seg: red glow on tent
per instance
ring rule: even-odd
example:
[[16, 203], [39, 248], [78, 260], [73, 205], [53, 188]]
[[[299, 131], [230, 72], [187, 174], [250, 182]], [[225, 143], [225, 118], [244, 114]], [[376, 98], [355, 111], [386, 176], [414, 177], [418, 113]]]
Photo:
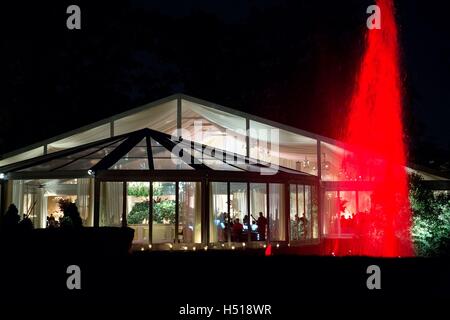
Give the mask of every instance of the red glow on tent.
[[344, 245], [339, 239], [333, 245], [333, 250], [344, 255], [348, 253], [383, 257], [409, 256], [413, 253], [410, 235], [410, 213], [407, 178], [404, 166], [406, 164], [405, 147], [403, 139], [401, 86], [399, 64], [397, 30], [392, 0], [376, 0], [381, 12], [381, 29], [367, 30], [365, 51], [357, 77], [351, 101], [347, 126], [346, 143], [351, 146], [351, 155], [345, 157], [346, 166], [352, 168], [362, 182], [369, 186], [372, 193], [370, 212], [355, 214], [354, 234], [353, 241]]

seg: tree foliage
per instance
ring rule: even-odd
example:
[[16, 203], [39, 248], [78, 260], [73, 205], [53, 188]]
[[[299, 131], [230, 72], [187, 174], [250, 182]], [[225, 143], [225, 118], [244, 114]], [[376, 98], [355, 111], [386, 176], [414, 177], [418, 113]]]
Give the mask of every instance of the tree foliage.
[[422, 256], [431, 256], [448, 255], [450, 247], [450, 198], [448, 194], [441, 193], [437, 194], [422, 185], [422, 178], [413, 173], [410, 177], [410, 201], [412, 212], [412, 236], [417, 255]]
[[[165, 201], [153, 202], [153, 221], [157, 223], [168, 223], [173, 224], [175, 221], [175, 200], [163, 200]], [[143, 224], [149, 217], [149, 201], [144, 201], [135, 204], [130, 212], [127, 217], [128, 224]]]

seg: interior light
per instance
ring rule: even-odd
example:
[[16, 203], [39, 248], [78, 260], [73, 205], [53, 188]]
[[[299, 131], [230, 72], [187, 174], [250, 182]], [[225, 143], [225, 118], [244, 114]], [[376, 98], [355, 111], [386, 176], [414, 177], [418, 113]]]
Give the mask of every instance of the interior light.
[[149, 244], [148, 247], [150, 249], [152, 249], [152, 244]]
[[278, 242], [276, 245], [276, 246], [278, 249], [280, 245], [279, 244]]
[[246, 245], [246, 243], [243, 243], [242, 246], [245, 247]]
[[141, 247], [141, 251], [144, 251], [144, 247]]
[[191, 249], [194, 251], [196, 251], [196, 247], [195, 246]]
[[265, 244], [262, 246], [265, 248], [268, 246]]
[[6, 178], [6, 175], [4, 173], [0, 173], [0, 180], [2, 180]]
[[87, 171], [88, 175], [93, 176], [95, 175], [95, 172], [92, 170], [90, 169]]
[[231, 249], [234, 250], [235, 250], [235, 246], [232, 246]]
[[208, 250], [208, 246], [205, 246], [204, 249], [206, 252]]
[[169, 248], [172, 249], [173, 247], [173, 245], [171, 244], [169, 244]]

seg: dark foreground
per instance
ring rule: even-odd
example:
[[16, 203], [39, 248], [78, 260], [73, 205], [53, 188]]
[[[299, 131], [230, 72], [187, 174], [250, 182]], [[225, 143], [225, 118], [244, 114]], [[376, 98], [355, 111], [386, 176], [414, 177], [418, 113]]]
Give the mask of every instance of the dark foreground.
[[[395, 305], [421, 305], [425, 302], [444, 306], [450, 297], [450, 259], [401, 258], [393, 259], [374, 259], [362, 257], [312, 257], [285, 255], [264, 256], [264, 250], [228, 251], [199, 251], [193, 252], [137, 252], [130, 255], [94, 254], [72, 256], [68, 253], [51, 252], [35, 254], [29, 252], [25, 255], [11, 252], [1, 258], [1, 294], [3, 302], [51, 304], [95, 305], [100, 306], [108, 304], [124, 311], [130, 308], [146, 311], [150, 315], [162, 311], [166, 319], [202, 319], [202, 317], [179, 317], [180, 306], [203, 306], [208, 305], [220, 307], [226, 304], [270, 304], [274, 314], [287, 314], [300, 315], [313, 305], [323, 306], [323, 311], [330, 311], [331, 306], [340, 306], [344, 311], [355, 305], [377, 306], [381, 303]], [[369, 290], [365, 284], [369, 276], [366, 272], [369, 265], [378, 265], [381, 271], [381, 290]], [[79, 265], [81, 272], [81, 290], [69, 290], [66, 283], [69, 276], [66, 269], [70, 265]], [[226, 318], [218, 312], [212, 319]]]

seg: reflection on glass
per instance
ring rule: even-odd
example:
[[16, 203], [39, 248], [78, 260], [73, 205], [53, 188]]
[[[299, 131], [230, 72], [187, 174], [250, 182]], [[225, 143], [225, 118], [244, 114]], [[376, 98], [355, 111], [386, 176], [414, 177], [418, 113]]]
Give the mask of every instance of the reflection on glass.
[[152, 203], [153, 201], [152, 242], [155, 243], [163, 243], [174, 242], [175, 236], [175, 214], [176, 216], [175, 203], [176, 199], [175, 192], [175, 182], [153, 182], [153, 196]]
[[181, 243], [201, 243], [201, 186], [200, 182], [179, 182], [179, 231], [178, 238]]
[[231, 240], [235, 242], [244, 242], [248, 240], [248, 232], [250, 225], [250, 218], [247, 211], [247, 183], [230, 183], [230, 199], [231, 203], [230, 210], [230, 218], [232, 223], [231, 232]]
[[270, 205], [269, 217], [270, 241], [283, 241], [286, 239], [285, 234], [285, 214], [284, 216], [285, 208], [285, 204], [284, 197], [285, 193], [283, 184], [269, 184], [269, 207]]
[[229, 224], [227, 210], [228, 212], [227, 203], [227, 182], [211, 182], [210, 185], [210, 242], [223, 242], [228, 240]]
[[149, 239], [149, 188], [150, 186], [148, 182], [127, 182], [127, 225], [135, 230], [133, 242], [138, 243], [148, 243]]

